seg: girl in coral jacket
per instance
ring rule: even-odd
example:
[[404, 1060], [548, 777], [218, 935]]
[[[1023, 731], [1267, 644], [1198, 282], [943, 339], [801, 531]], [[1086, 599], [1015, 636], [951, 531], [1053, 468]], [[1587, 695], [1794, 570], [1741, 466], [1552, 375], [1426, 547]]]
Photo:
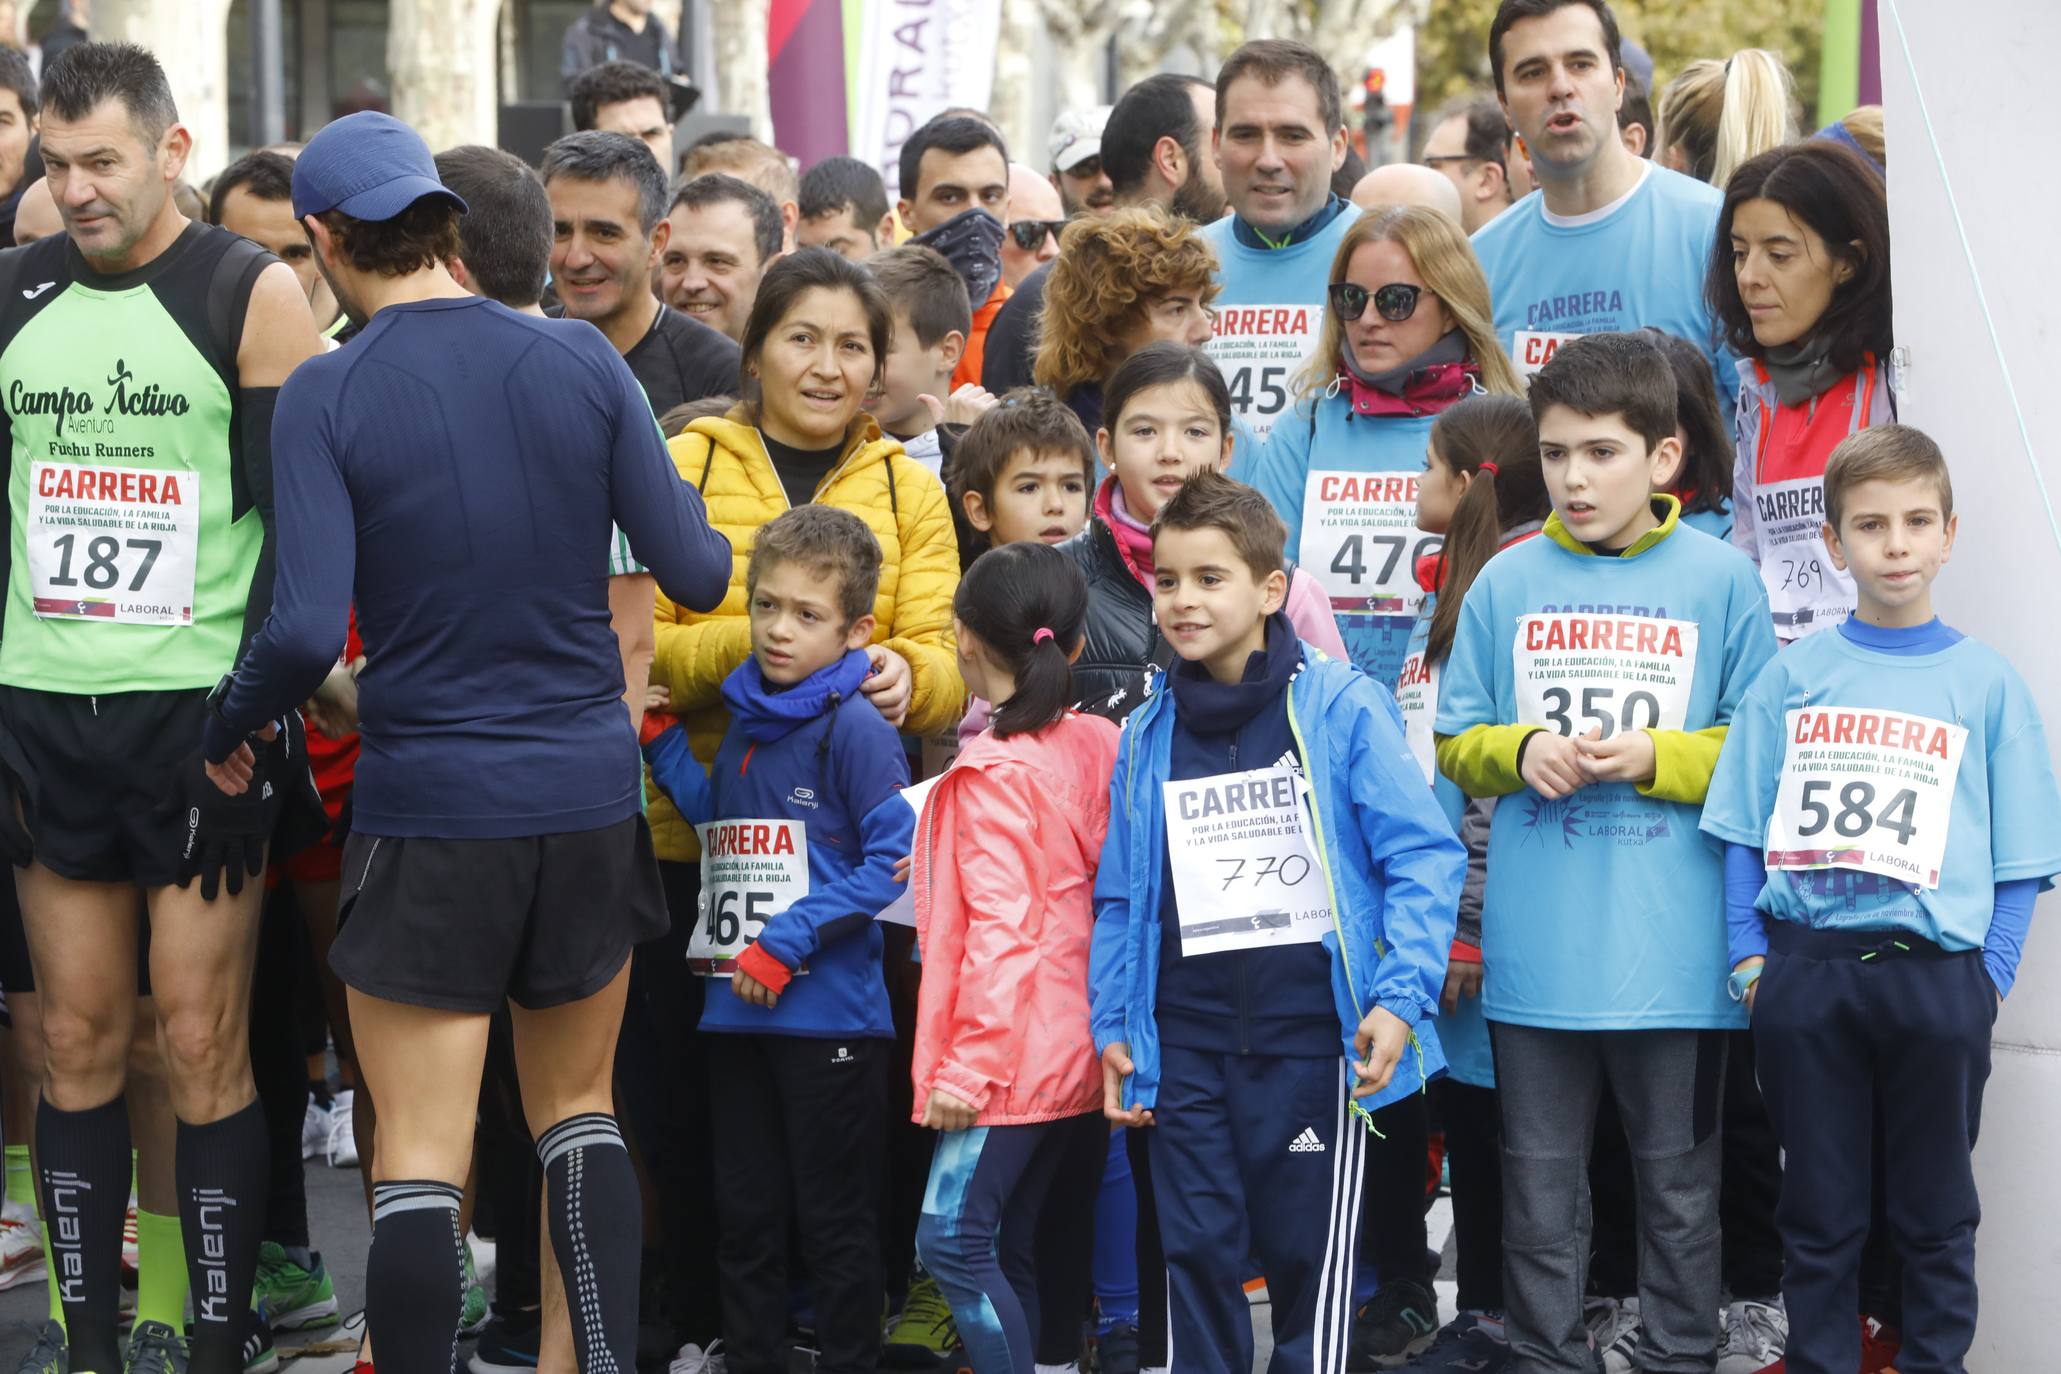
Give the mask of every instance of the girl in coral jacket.
[[949, 1300], [975, 1374], [1031, 1374], [1038, 1314], [1032, 1239], [1071, 1121], [1101, 1106], [1099, 1071], [1088, 1028], [1087, 969], [1095, 871], [1105, 835], [1118, 730], [1106, 720], [1073, 712], [1072, 656], [1079, 652], [1087, 606], [1086, 583], [1070, 559], [1043, 544], [1023, 543], [995, 549], [971, 566], [954, 599], [957, 652], [970, 689], [995, 705], [992, 724], [965, 747], [923, 806], [914, 852], [916, 922], [924, 964], [912, 1069], [919, 1124], [941, 1130], [918, 1228], [918, 1254]]

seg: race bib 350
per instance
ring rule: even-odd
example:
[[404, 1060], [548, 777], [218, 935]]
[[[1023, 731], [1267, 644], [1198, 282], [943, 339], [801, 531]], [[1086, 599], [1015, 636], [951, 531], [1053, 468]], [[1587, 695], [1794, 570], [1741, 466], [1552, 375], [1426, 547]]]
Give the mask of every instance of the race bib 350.
[[1636, 729], [1685, 729], [1693, 682], [1699, 627], [1696, 622], [1616, 614], [1542, 613], [1519, 616], [1513, 646], [1515, 692], [1519, 722], [1578, 738], [1599, 730], [1602, 740]]

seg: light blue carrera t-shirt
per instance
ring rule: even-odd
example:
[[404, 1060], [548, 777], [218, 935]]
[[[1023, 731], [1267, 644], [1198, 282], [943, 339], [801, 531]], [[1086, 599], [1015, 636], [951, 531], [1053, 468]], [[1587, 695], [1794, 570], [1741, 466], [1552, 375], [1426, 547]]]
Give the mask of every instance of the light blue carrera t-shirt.
[[1221, 291], [1214, 303], [1213, 337], [1206, 349], [1225, 374], [1235, 413], [1257, 440], [1264, 440], [1292, 401], [1293, 378], [1320, 343], [1331, 264], [1339, 243], [1360, 214], [1348, 205], [1309, 238], [1278, 249], [1252, 247], [1240, 241], [1233, 216], [1227, 215], [1198, 231], [1217, 256]]

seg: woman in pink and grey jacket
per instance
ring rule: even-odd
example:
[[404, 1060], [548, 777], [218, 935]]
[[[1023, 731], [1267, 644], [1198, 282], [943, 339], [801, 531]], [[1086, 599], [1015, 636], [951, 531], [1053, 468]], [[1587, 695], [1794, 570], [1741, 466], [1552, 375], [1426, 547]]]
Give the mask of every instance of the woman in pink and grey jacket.
[[1069, 558], [1042, 544], [1023, 543], [991, 551], [972, 565], [954, 597], [958, 652], [969, 687], [994, 705], [992, 724], [963, 749], [922, 808], [914, 850], [916, 924], [923, 964], [912, 1068], [918, 1123], [944, 1132], [935, 1152], [918, 1229], [918, 1254], [947, 1297], [975, 1374], [1032, 1374], [1038, 1315], [1033, 1245], [1037, 1221], [1072, 1123], [1100, 1111], [1100, 1075], [1089, 1032], [1087, 974], [1095, 870], [1108, 824], [1108, 788], [1119, 732], [1108, 720], [1073, 712], [1072, 656], [1079, 652], [1088, 600], [1085, 582]]

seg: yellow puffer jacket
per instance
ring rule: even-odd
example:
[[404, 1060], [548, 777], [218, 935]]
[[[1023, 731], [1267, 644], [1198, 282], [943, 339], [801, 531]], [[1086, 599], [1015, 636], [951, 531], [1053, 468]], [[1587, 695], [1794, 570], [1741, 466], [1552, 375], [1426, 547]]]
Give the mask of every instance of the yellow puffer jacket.
[[[959, 556], [946, 494], [937, 479], [862, 413], [848, 432], [844, 456], [819, 486], [813, 499], [864, 519], [883, 549], [873, 638], [908, 661], [913, 677], [910, 711], [902, 729], [910, 735], [932, 735], [955, 725], [964, 711], [965, 693], [954, 646], [951, 606], [959, 578]], [[763, 440], [740, 406], [724, 417], [695, 419], [668, 447], [682, 478], [702, 491], [710, 523], [732, 541], [734, 574], [718, 610], [702, 615], [677, 607], [662, 592], [657, 596], [655, 650], [650, 682], [669, 689], [672, 709], [686, 724], [694, 754], [705, 766], [712, 761], [729, 721], [720, 696], [721, 684], [750, 654], [745, 572], [759, 526], [790, 507]], [[700, 856], [694, 831], [656, 788], [647, 786], [649, 820], [660, 859], [688, 861]]]

